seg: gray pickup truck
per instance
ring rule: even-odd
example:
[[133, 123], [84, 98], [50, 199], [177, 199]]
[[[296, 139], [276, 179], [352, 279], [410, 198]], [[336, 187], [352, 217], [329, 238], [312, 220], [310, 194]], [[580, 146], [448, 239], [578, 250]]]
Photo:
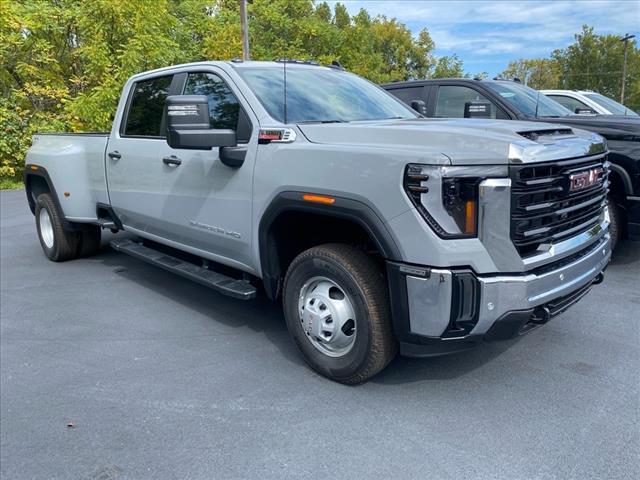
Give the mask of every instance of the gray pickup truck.
[[567, 309], [601, 281], [610, 257], [607, 208], [608, 167], [606, 146], [599, 135], [574, 129], [569, 132], [549, 124], [513, 121], [425, 119], [379, 87], [336, 66], [327, 67], [299, 62], [205, 62], [160, 69], [133, 76], [126, 82], [110, 134], [36, 134], [26, 159], [25, 186], [42, 247], [49, 260], [62, 261], [97, 252], [103, 228], [120, 233], [112, 237], [111, 247], [237, 298], [252, 299], [261, 288], [269, 299], [281, 299], [289, 332], [310, 366], [330, 379], [349, 384], [361, 383], [383, 369], [397, 355], [430, 356], [464, 350], [486, 340], [511, 338], [536, 328]]

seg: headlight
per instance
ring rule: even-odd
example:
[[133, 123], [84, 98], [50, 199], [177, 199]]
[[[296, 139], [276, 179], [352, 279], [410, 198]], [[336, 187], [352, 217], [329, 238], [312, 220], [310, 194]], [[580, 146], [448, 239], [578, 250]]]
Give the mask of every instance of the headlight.
[[405, 170], [404, 188], [412, 203], [435, 232], [442, 238], [472, 238], [477, 237], [478, 227], [478, 192], [480, 182], [488, 176], [506, 176], [506, 167], [499, 166], [455, 167], [434, 166], [417, 164], [408, 164]]
[[478, 185], [482, 179], [477, 177], [459, 177], [455, 178], [443, 178], [442, 198], [445, 209], [448, 214], [454, 221], [458, 228], [458, 233], [464, 236], [475, 237], [477, 234], [477, 213], [478, 191]]

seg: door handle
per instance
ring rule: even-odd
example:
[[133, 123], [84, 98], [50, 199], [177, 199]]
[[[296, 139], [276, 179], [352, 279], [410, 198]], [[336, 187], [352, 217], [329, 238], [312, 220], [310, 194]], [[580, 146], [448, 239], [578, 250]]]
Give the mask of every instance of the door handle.
[[121, 154], [116, 150], [117, 151], [109, 152], [108, 154], [109, 158], [113, 160], [118, 160], [121, 158]]
[[164, 157], [162, 160], [164, 164], [174, 167], [181, 165], [182, 161], [177, 157], [173, 155], [172, 156]]

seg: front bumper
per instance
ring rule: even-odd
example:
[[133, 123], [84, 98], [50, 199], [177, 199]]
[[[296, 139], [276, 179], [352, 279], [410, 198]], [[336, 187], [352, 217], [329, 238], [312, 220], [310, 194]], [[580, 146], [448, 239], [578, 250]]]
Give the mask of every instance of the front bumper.
[[602, 273], [610, 261], [611, 253], [609, 234], [605, 231], [599, 239], [584, 249], [549, 265], [521, 274], [478, 275], [468, 270], [442, 269], [411, 266], [388, 262], [388, 268], [396, 334], [399, 340], [402, 354], [409, 356], [430, 356], [464, 350], [484, 340], [506, 339], [525, 333], [546, 322], [551, 318], [563, 312], [586, 294], [592, 285], [602, 281]]

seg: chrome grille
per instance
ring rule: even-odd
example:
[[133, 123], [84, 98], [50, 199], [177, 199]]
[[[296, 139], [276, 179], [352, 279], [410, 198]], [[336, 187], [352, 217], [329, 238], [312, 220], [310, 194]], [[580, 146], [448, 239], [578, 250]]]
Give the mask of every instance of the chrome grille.
[[[586, 231], [598, 222], [606, 203], [609, 170], [605, 154], [562, 161], [533, 164], [514, 165], [509, 168], [512, 183], [511, 228], [511, 239], [523, 258], [534, 253], [541, 244], [552, 244]], [[595, 184], [571, 192], [571, 176], [585, 172], [596, 171], [599, 167], [604, 171], [596, 177]]]

